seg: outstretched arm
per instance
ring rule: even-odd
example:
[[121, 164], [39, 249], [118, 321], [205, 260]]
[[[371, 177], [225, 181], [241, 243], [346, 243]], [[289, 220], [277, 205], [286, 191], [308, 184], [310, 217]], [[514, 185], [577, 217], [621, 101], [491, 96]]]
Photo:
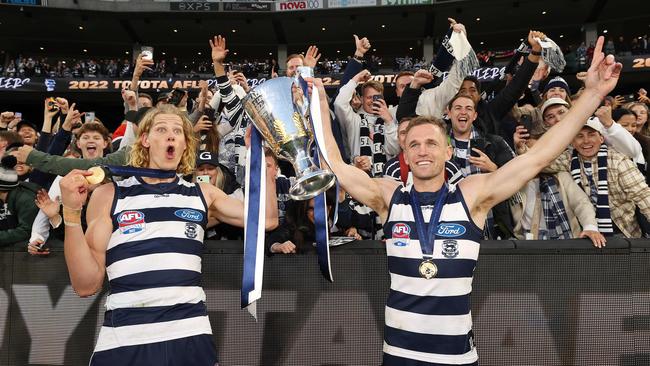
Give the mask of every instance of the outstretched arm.
[[604, 41], [603, 37], [599, 37], [594, 53], [593, 59], [585, 84], [586, 88], [582, 95], [572, 107], [564, 119], [549, 130], [540, 139], [526, 154], [517, 157], [493, 173], [472, 176], [467, 178], [460, 183], [468, 205], [476, 222], [484, 218], [490, 208], [511, 196], [563, 152], [599, 105], [602, 99], [615, 87], [619, 77], [622, 65], [615, 62], [614, 56], [610, 55], [606, 57], [602, 51]]
[[330, 167], [336, 176], [343, 189], [349, 193], [353, 198], [374, 210], [381, 217], [383, 222], [387, 218], [388, 208], [392, 194], [399, 184], [397, 181], [390, 179], [372, 179], [363, 171], [352, 166], [346, 164], [343, 160], [332, 133], [331, 124], [325, 90], [321, 79], [314, 79], [314, 86], [318, 88], [320, 97], [321, 113], [325, 142], [325, 146], [331, 166]]

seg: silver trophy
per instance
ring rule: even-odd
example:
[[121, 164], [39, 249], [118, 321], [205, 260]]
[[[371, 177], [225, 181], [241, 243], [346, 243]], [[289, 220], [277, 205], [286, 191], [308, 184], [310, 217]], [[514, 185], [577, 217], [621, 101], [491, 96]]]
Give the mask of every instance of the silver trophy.
[[[299, 72], [296, 78], [280, 77], [266, 81], [251, 91], [242, 101], [245, 110], [253, 123], [277, 157], [288, 161], [293, 165], [296, 175], [296, 179], [289, 192], [290, 197], [295, 200], [306, 200], [314, 197], [330, 188], [335, 182], [335, 177], [333, 173], [327, 170], [318, 169], [311, 160], [309, 152], [314, 141], [314, 135], [309, 110], [309, 101], [301, 85], [306, 86]], [[304, 76], [307, 70], [300, 70]]]

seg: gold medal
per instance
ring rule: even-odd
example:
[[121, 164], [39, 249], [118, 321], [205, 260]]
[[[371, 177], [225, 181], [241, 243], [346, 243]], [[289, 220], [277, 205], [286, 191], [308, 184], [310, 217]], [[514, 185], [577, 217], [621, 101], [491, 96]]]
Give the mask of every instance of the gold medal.
[[430, 260], [423, 260], [419, 266], [419, 272], [422, 277], [426, 279], [430, 279], [434, 278], [437, 274], [438, 270], [436, 264], [434, 263]]
[[90, 176], [85, 176], [85, 180], [86, 179], [88, 183], [92, 185], [102, 183], [105, 177], [105, 175], [104, 171], [101, 167], [97, 166], [95, 166], [88, 169], [88, 171], [94, 173]]

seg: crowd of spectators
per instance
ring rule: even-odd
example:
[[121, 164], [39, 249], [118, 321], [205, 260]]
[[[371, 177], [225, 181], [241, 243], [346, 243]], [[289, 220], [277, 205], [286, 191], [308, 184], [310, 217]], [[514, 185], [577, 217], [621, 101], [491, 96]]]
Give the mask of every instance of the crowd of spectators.
[[[200, 141], [195, 173], [185, 179], [211, 182], [228, 194], [242, 199], [245, 190], [246, 130], [252, 127], [241, 100], [250, 91], [246, 76], [257, 73], [277, 74], [279, 67], [273, 60], [231, 62], [228, 75], [216, 74], [217, 84], [213, 90], [203, 83], [198, 97], [190, 102], [187, 91], [179, 89], [156, 97], [137, 91], [138, 80], [149, 73], [166, 75], [185, 67], [178, 60], [153, 62], [138, 56], [134, 66], [127, 60], [58, 62], [53, 67], [44, 59], [17, 58], [2, 72], [24, 75], [76, 75], [80, 77], [111, 76], [132, 76], [131, 89], [125, 89], [116, 100], [116, 108], [124, 108], [124, 121], [110, 134], [99, 117], [76, 109], [74, 102], [58, 97], [44, 100], [42, 123], [23, 120], [18, 112], [4, 111], [0, 116], [0, 243], [25, 243], [31, 254], [48, 255], [47, 239], [62, 236], [58, 180], [83, 159], [89, 164], [125, 165], [131, 144], [137, 137], [137, 124], [149, 110], [166, 103], [186, 112]], [[306, 54], [292, 54], [282, 68], [289, 77], [295, 76], [297, 66], [320, 67], [324, 72], [344, 72], [340, 87], [330, 104], [334, 137], [345, 160], [373, 177], [388, 177], [409, 185], [412, 177], [402, 157], [406, 127], [413, 117], [425, 115], [446, 121], [454, 156], [446, 163], [446, 178], [451, 185], [470, 175], [494, 171], [528, 149], [552, 126], [560, 122], [581, 91], [572, 89], [540, 56], [542, 32], [531, 32], [527, 39], [529, 49], [510, 53], [517, 66], [509, 69], [508, 83], [488, 101], [482, 93], [480, 82], [456, 59], [439, 71], [449, 71], [449, 77], [438, 81], [421, 59], [398, 58], [401, 69], [417, 69], [400, 73], [394, 81], [398, 105], [386, 105], [383, 85], [369, 78], [382, 59], [368, 53], [371, 47], [368, 38], [356, 39], [354, 53], [345, 60], [320, 58], [317, 47], [310, 47]], [[608, 96], [562, 156], [512, 198], [495, 207], [485, 223], [485, 239], [564, 239], [588, 237], [599, 247], [601, 235], [637, 238], [650, 235], [650, 196], [648, 162], [650, 158], [650, 125], [647, 118], [650, 101], [645, 90], [640, 89], [633, 100], [619, 96]], [[267, 150], [267, 169], [276, 179], [280, 228], [268, 234], [268, 253], [295, 253], [309, 249], [314, 238], [313, 201], [291, 201], [288, 193], [294, 174], [291, 165], [280, 161]], [[330, 191], [328, 202], [338, 201], [337, 234], [351, 239], [382, 239], [391, 233], [384, 233], [378, 216], [343, 192]], [[212, 223], [205, 237], [212, 239], [242, 239], [243, 231], [226, 225]], [[196, 61], [196, 72], [208, 73], [215, 63], [225, 63], [224, 59]], [[477, 54], [484, 64], [497, 54], [485, 52]], [[637, 52], [648, 43], [641, 39], [638, 47], [620, 52]], [[583, 44], [575, 53], [590, 58]]]

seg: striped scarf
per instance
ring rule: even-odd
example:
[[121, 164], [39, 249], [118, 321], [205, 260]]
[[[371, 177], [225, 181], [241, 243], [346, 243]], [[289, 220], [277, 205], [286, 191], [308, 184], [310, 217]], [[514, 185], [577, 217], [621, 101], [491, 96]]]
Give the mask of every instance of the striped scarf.
[[588, 181], [590, 189], [588, 193], [595, 208], [599, 231], [604, 234], [614, 234], [613, 225], [610, 212], [609, 201], [608, 183], [607, 178], [607, 165], [608, 149], [607, 145], [602, 144], [597, 155], [597, 162], [598, 166], [597, 181], [593, 180], [593, 170], [590, 175], [586, 170], [591, 170], [591, 162], [585, 161], [580, 161], [576, 149], [573, 150], [571, 162], [571, 174], [575, 182], [584, 189], [586, 188], [582, 185], [581, 172], [584, 171]]
[[565, 207], [558, 189], [556, 181], [553, 176], [544, 175], [539, 177], [539, 185], [541, 197], [541, 201], [546, 227], [546, 231], [540, 230], [538, 237], [541, 240], [572, 239], [572, 233]]
[[472, 151], [471, 140], [482, 137], [474, 127], [472, 126], [470, 138], [467, 149], [465, 157], [458, 156], [456, 148], [456, 139], [454, 138], [453, 131], [450, 131], [450, 141], [454, 152], [451, 160], [455, 165], [459, 167], [465, 177], [471, 175], [481, 173], [480, 169], [470, 163], [468, 159]]
[[374, 123], [373, 134], [370, 133], [370, 123], [368, 122], [366, 114], [361, 114], [360, 133], [360, 156], [366, 156], [370, 157], [372, 163], [371, 176], [375, 176], [378, 177], [382, 175], [384, 165], [387, 161], [384, 143], [384, 122], [381, 118], [377, 118]]

